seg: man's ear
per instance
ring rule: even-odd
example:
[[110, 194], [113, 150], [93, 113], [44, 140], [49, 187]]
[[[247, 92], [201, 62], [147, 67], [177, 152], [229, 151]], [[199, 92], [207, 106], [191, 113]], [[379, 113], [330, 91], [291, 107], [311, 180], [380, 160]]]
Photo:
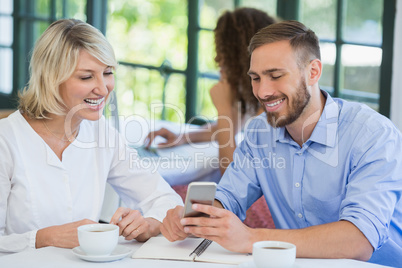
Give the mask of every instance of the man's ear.
[[322, 73], [322, 62], [318, 59], [313, 59], [308, 66], [308, 85], [312, 86], [313, 85], [317, 83], [318, 83]]

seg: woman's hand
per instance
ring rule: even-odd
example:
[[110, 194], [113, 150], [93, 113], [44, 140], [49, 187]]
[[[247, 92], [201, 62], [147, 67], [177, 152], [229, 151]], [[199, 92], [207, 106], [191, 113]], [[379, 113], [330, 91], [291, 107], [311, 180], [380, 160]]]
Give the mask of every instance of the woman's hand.
[[51, 246], [65, 248], [73, 248], [79, 246], [77, 228], [82, 225], [91, 224], [96, 224], [97, 222], [87, 219], [82, 220], [62, 225], [52, 226], [38, 230], [36, 236], [36, 248], [40, 248], [48, 246]]
[[165, 128], [158, 129], [160, 130], [150, 132], [145, 139], [144, 143], [147, 148], [149, 147], [157, 136], [160, 136], [167, 140], [166, 141], [157, 145], [160, 148], [170, 147], [179, 145], [184, 144], [184, 140], [178, 135]]
[[149, 239], [150, 237], [155, 236], [160, 233], [160, 222], [155, 219], [151, 218], [144, 218], [138, 210], [133, 210], [128, 208], [120, 207], [114, 214], [110, 222], [111, 224], [115, 224], [119, 226], [119, 234], [125, 237], [126, 240], [130, 240], [135, 239], [138, 241], [143, 242]]

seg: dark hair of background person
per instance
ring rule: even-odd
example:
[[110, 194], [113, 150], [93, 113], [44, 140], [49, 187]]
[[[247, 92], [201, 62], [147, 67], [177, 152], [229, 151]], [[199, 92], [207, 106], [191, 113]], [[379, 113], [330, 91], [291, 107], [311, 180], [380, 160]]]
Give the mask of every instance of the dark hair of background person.
[[269, 25], [277, 22], [276, 18], [271, 17], [266, 13], [260, 10], [252, 8], [239, 8], [232, 11], [227, 11], [218, 18], [217, 26], [214, 31], [215, 35], [215, 45], [216, 53], [215, 62], [221, 64], [227, 77], [228, 82], [232, 89], [236, 89], [235, 94], [233, 94], [234, 102], [239, 101], [241, 104], [241, 115], [248, 113], [253, 115], [258, 111], [260, 104], [253, 94], [250, 79], [247, 73], [250, 65], [250, 56], [248, 52], [248, 46], [251, 39], [259, 30]]

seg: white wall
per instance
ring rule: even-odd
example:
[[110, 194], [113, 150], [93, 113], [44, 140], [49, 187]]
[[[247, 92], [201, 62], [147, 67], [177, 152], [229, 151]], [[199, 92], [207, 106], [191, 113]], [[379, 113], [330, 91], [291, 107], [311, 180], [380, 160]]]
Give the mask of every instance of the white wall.
[[390, 118], [398, 128], [402, 131], [402, 0], [397, 0], [395, 27], [394, 41], [393, 64], [392, 86], [391, 95], [391, 109]]

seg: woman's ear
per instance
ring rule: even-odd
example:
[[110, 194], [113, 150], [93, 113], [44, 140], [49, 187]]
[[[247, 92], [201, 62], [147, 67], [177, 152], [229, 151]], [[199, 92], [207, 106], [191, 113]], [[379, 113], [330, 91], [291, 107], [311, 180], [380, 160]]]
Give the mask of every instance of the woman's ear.
[[322, 63], [319, 59], [315, 59], [311, 61], [308, 67], [308, 72], [309, 70], [308, 77], [308, 85], [312, 86], [313, 85], [317, 83], [318, 83], [322, 73]]

